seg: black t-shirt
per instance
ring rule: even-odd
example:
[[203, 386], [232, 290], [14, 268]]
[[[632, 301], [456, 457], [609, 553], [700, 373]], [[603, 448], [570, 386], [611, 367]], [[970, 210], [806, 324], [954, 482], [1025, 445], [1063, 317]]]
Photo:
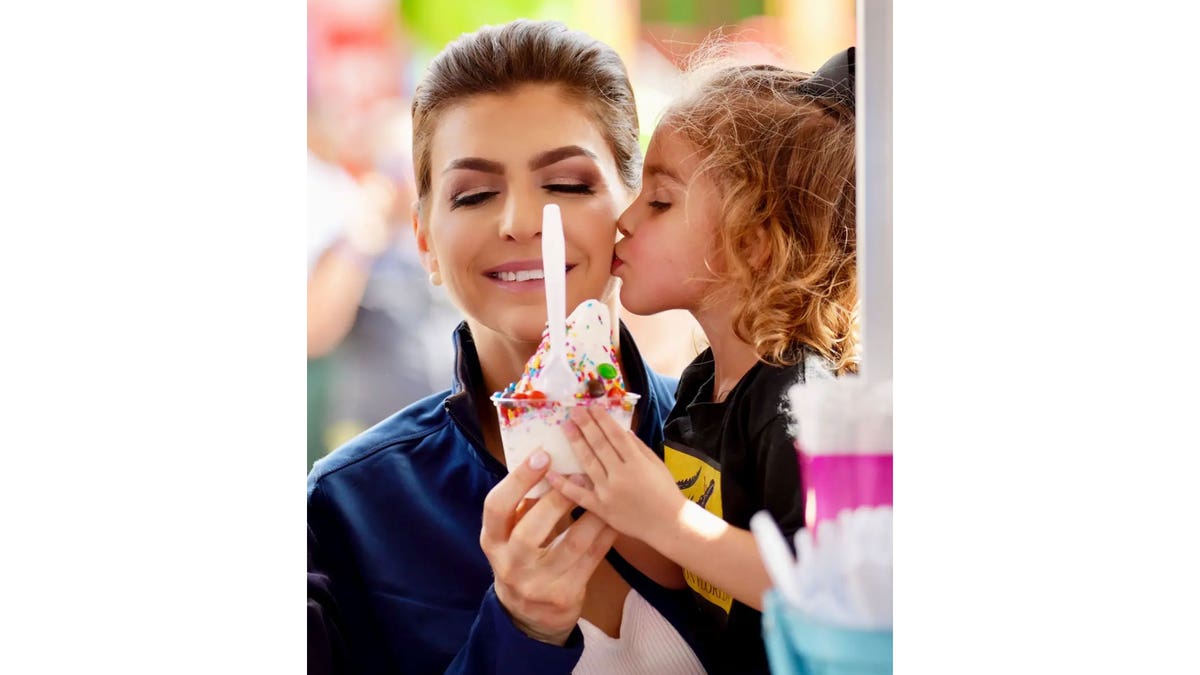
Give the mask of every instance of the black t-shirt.
[[[786, 405], [788, 390], [798, 382], [831, 375], [826, 362], [812, 354], [793, 366], [778, 367], [759, 362], [744, 375], [723, 403], [713, 403], [714, 367], [711, 350], [706, 350], [682, 372], [675, 404], [665, 424], [663, 458], [684, 495], [737, 528], [748, 529], [751, 516], [766, 508], [788, 539], [805, 524], [804, 505], [800, 487], [799, 468]], [[769, 673], [761, 631], [761, 613], [733, 599], [728, 593], [685, 569], [685, 574], [695, 602], [701, 642], [710, 651], [709, 663], [716, 664], [718, 673]]]

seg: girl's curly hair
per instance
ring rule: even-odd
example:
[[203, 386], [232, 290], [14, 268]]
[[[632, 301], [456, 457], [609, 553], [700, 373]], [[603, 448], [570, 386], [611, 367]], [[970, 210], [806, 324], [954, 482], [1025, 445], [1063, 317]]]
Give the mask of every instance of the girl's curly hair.
[[[735, 333], [754, 347], [762, 360], [782, 366], [801, 359], [799, 346], [807, 346], [829, 359], [840, 373], [858, 371], [856, 247], [855, 130], [853, 110], [835, 101], [806, 95], [797, 88], [811, 76], [770, 65], [716, 67], [665, 113], [662, 122], [698, 148], [703, 159], [695, 175], [709, 175], [719, 189], [721, 210], [714, 251], [723, 252], [725, 264], [717, 275], [720, 287], [736, 288]], [[724, 294], [712, 301], [728, 302]]]

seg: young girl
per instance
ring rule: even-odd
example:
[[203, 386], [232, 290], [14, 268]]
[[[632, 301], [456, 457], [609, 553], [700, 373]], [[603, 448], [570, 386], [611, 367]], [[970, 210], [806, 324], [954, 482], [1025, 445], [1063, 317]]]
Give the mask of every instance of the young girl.
[[625, 535], [644, 541], [681, 566], [698, 605], [703, 635], [720, 672], [768, 672], [761, 636], [761, 597], [770, 584], [748, 527], [751, 515], [766, 508], [789, 537], [806, 523], [797, 462], [784, 403], [787, 390], [795, 383], [856, 371], [855, 166], [853, 47], [810, 76], [769, 66], [730, 67], [713, 72], [694, 92], [670, 107], [652, 138], [644, 164], [642, 194], [617, 223], [624, 237], [615, 248], [612, 273], [622, 279], [621, 301], [637, 315], [681, 307], [695, 315], [711, 346], [681, 374], [676, 404], [666, 420], [662, 457], [603, 413], [574, 415], [567, 433], [589, 476], [549, 476], [557, 490]]

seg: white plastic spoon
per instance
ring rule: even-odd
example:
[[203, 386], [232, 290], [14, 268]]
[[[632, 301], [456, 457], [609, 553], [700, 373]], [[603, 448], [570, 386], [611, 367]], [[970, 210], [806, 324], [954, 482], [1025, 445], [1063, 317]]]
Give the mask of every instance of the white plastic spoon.
[[542, 365], [543, 370], [542, 383], [548, 398], [560, 401], [572, 400], [578, 387], [576, 378], [566, 359], [565, 296], [565, 243], [560, 208], [555, 204], [547, 204], [543, 209], [542, 248], [545, 292], [550, 339], [550, 349]]

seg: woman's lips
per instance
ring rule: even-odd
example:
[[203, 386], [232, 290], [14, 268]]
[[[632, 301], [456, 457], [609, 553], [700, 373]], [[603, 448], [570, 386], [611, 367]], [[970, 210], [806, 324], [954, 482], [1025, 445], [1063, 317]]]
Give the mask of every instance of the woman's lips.
[[614, 254], [610, 270], [610, 274], [616, 274], [619, 268], [624, 265], [624, 261], [618, 257]]

